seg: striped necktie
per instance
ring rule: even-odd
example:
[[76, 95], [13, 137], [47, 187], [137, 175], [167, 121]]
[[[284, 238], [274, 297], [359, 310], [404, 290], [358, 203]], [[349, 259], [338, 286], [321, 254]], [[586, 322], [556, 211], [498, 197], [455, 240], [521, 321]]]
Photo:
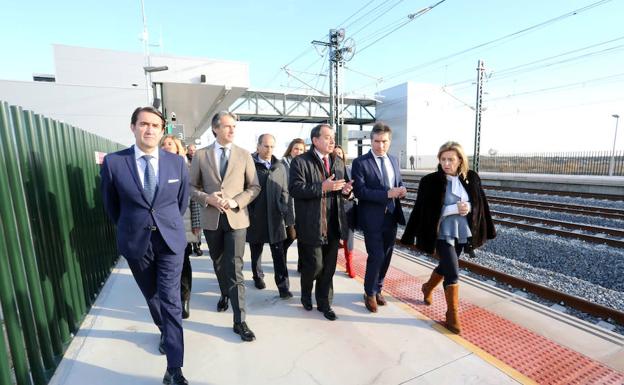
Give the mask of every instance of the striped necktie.
[[146, 164], [144, 174], [144, 190], [149, 202], [152, 202], [155, 194], [156, 186], [156, 177], [154, 169], [150, 161], [154, 157], [150, 155], [143, 155], [142, 157]]

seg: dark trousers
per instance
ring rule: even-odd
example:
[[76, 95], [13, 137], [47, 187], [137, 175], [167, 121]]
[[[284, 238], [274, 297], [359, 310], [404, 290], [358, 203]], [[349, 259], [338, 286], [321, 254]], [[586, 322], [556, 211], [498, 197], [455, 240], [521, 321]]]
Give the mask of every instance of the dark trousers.
[[[284, 254], [283, 242], [278, 242], [270, 245], [270, 248], [273, 262], [275, 283], [280, 293], [289, 290], [289, 279], [285, 252]], [[263, 278], [264, 274], [261, 261], [264, 244], [262, 243], [250, 243], [252, 268], [253, 278]]]
[[329, 238], [327, 244], [318, 246], [302, 244], [298, 241], [301, 264], [301, 294], [302, 298], [311, 299], [311, 294], [315, 279], [316, 280], [315, 297], [317, 306], [319, 310], [324, 311], [330, 308], [333, 300], [333, 276], [336, 270], [337, 254], [339, 246], [339, 238]]
[[183, 367], [184, 347], [182, 319], [182, 311], [180, 297], [180, 281], [183, 257], [182, 253], [174, 253], [166, 244], [159, 231], [153, 231], [146, 255], [138, 259], [126, 259], [133, 275], [146, 301], [153, 320], [163, 335], [168, 367]]
[[354, 248], [354, 231], [352, 228], [348, 227], [347, 232], [347, 234], [343, 241], [346, 241], [347, 249], [348, 251], [352, 251]]
[[228, 296], [232, 306], [234, 322], [244, 322], [246, 317], [245, 302], [245, 289], [243, 273], [243, 258], [245, 245], [246, 229], [232, 229], [225, 214], [221, 214], [219, 220], [219, 224], [217, 230], [204, 230], [204, 234], [206, 239], [222, 296]]
[[436, 240], [436, 252], [440, 259], [438, 265], [434, 270], [437, 274], [444, 276], [443, 286], [445, 287], [452, 284], [457, 284], [459, 277], [459, 273], [458, 258], [462, 251], [464, 244], [460, 244], [456, 242], [454, 246], [450, 245], [446, 240]]
[[383, 223], [379, 229], [375, 231], [365, 231], [364, 236], [365, 244], [368, 255], [364, 283], [365, 294], [371, 296], [382, 291], [384, 280], [391, 261], [397, 230], [397, 223], [392, 214], [386, 213], [384, 216]]
[[182, 271], [181, 276], [181, 301], [189, 300], [191, 295], [192, 287], [192, 271], [190, 259], [190, 256], [193, 251], [193, 243], [187, 243], [184, 253], [184, 258]]
[[287, 255], [288, 248], [294, 243], [295, 239], [291, 239], [287, 237], [283, 242], [283, 245], [284, 255]]

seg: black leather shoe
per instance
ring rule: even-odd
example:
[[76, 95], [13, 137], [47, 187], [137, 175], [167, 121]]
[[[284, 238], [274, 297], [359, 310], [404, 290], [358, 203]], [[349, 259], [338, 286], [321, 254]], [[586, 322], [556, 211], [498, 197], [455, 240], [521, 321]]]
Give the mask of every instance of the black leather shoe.
[[310, 311], [313, 309], [312, 302], [310, 298], [301, 297], [301, 302], [305, 310]]
[[166, 354], [166, 352], [164, 346], [164, 334], [161, 334], [160, 339], [159, 345], [158, 349], [159, 351], [162, 355]]
[[279, 295], [281, 299], [289, 299], [293, 297], [293, 293], [288, 290], [284, 290], [286, 291], [280, 291]]
[[223, 312], [227, 310], [228, 308], [228, 304], [229, 298], [228, 296], [224, 296], [222, 295], [219, 300], [217, 306], [217, 311], [219, 312]]
[[168, 370], [165, 373], [163, 380], [163, 384], [170, 385], [186, 385], [190, 384], [188, 382], [183, 375], [182, 376], [181, 370], [177, 373], [173, 375], [170, 374]]
[[253, 277], [255, 287], [260, 290], [265, 289], [266, 287], [266, 285], [263, 279], [259, 277]]
[[182, 318], [184, 319], [188, 319], [190, 315], [190, 299], [187, 299], [182, 301]]
[[256, 339], [255, 335], [249, 328], [246, 323], [247, 322], [242, 322], [240, 323], [234, 323], [233, 330], [236, 334], [239, 334], [242, 340], [247, 342], [252, 341]]
[[338, 318], [334, 311], [330, 308], [322, 312], [325, 318], [331, 321], [335, 321]]
[[201, 256], [203, 255], [203, 251], [201, 250], [200, 245], [199, 243], [194, 243], [193, 246], [193, 251], [196, 255], [197, 256]]

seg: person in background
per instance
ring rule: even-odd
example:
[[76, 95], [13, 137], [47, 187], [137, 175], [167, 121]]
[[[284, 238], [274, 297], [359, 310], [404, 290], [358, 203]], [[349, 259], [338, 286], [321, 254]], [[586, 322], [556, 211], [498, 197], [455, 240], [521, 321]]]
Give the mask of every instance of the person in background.
[[[284, 249], [284, 255], [287, 256], [288, 249], [292, 244], [296, 238], [294, 199], [289, 194], [288, 207], [288, 214], [285, 219], [287, 237], [284, 241], [283, 245]], [[286, 150], [281, 161], [285, 167], [287, 177], [288, 177], [292, 160], [306, 151], [306, 148], [304, 140], [300, 138], [296, 138], [291, 141]], [[299, 258], [298, 257], [297, 272], [301, 271]]]
[[286, 238], [286, 230], [285, 219], [288, 214], [288, 204], [289, 198], [286, 172], [284, 166], [273, 154], [276, 139], [270, 134], [263, 134], [258, 137], [257, 152], [252, 154], [255, 164], [258, 180], [261, 187], [260, 194], [248, 207], [250, 219], [250, 226], [247, 232], [247, 241], [250, 245], [253, 278], [255, 287], [260, 290], [265, 288], [264, 275], [261, 261], [264, 244], [269, 242], [274, 268], [274, 278], [281, 299], [289, 299], [293, 296], [289, 289], [289, 279], [283, 243]]
[[183, 215], [187, 208], [189, 200], [188, 172], [184, 160], [177, 156], [159, 149], [159, 142], [165, 131], [165, 120], [161, 112], [150, 106], [136, 108], [131, 117], [130, 127], [135, 139], [135, 144], [129, 148], [105, 156], [100, 173], [103, 204], [106, 212], [117, 228], [117, 245], [119, 253], [125, 258], [136, 282], [146, 300], [152, 319], [161, 332], [159, 351], [167, 356], [167, 368], [163, 380], [164, 384], [183, 385], [189, 384], [182, 373], [184, 354], [184, 344], [180, 295], [180, 279], [183, 262], [183, 251], [186, 244], [183, 221]]
[[354, 182], [354, 192], [358, 202], [358, 209], [363, 214], [358, 219], [360, 227], [364, 233], [364, 237], [367, 254], [366, 270], [364, 282], [364, 302], [367, 309], [371, 312], [377, 312], [377, 306], [386, 306], [386, 301], [382, 293], [384, 280], [392, 258], [398, 224], [406, 224], [400, 200], [405, 197], [407, 190], [403, 185], [398, 160], [395, 156], [388, 153], [391, 144], [392, 130], [388, 125], [382, 122], [376, 122], [370, 133], [371, 145], [371, 151], [355, 159], [352, 166], [352, 175]]
[[[348, 224], [347, 229], [347, 234], [342, 239], [342, 246], [344, 251], [346, 270], [347, 275], [351, 278], [355, 278], [355, 273], [352, 264], [354, 244], [354, 231], [356, 226], [352, 218], [354, 218], [356, 208], [354, 202], [346, 199], [344, 206]], [[342, 159], [345, 165], [345, 172], [346, 180], [351, 180], [351, 166], [346, 164], [346, 158], [343, 149], [340, 145], [336, 145], [334, 149], [334, 155]]]
[[[192, 253], [193, 243], [197, 242], [199, 234], [201, 233], [200, 216], [200, 207], [196, 202], [190, 201], [190, 204], [184, 215], [184, 221], [187, 243], [184, 253], [184, 259], [181, 277], [182, 318], [187, 319], [190, 315], [190, 300], [192, 289], [192, 269], [190, 259], [190, 254]], [[161, 149], [180, 156], [185, 159], [185, 162], [189, 168], [191, 166], [187, 161], [185, 149], [180, 140], [174, 135], [164, 135], [161, 141]]]
[[338, 318], [331, 307], [333, 296], [333, 276], [335, 272], [339, 241], [346, 232], [347, 222], [344, 210], [344, 199], [352, 197], [352, 183], [345, 181], [345, 166], [341, 159], [333, 155], [335, 131], [328, 124], [319, 124], [312, 129], [310, 135], [313, 146], [305, 153], [293, 159], [290, 170], [289, 181], [289, 191], [295, 202], [295, 217], [301, 263], [301, 302], [305, 310], [313, 310], [311, 297], [314, 281], [316, 281], [315, 296], [318, 311], [322, 312], [326, 319], [333, 321]]
[[429, 254], [437, 254], [439, 258], [438, 266], [434, 269], [428, 281], [421, 287], [425, 304], [431, 305], [433, 289], [442, 281], [447, 305], [446, 324], [448, 329], [457, 334], [461, 332], [461, 325], [458, 314], [458, 284], [459, 276], [458, 257], [467, 247], [476, 248], [481, 246], [489, 239], [495, 238], [496, 233], [485, 194], [482, 188], [480, 179], [477, 173], [468, 169], [468, 160], [460, 143], [449, 141], [440, 146], [437, 156], [439, 161], [438, 170], [425, 176], [420, 180], [417, 198], [401, 240], [402, 243], [412, 245], [416, 238], [416, 247]]
[[245, 288], [243, 272], [243, 257], [245, 248], [246, 230], [250, 223], [247, 207], [259, 194], [260, 189], [253, 160], [249, 152], [233, 143], [236, 126], [237, 116], [230, 111], [221, 111], [214, 115], [211, 122], [212, 131], [216, 139], [213, 144], [196, 152], [191, 165], [190, 176], [191, 192], [192, 198], [202, 206], [201, 222], [219, 285], [221, 295], [217, 305], [217, 312], [226, 311], [231, 302], [233, 313], [233, 331], [240, 336], [243, 341], [250, 342], [257, 338], [248, 326], [246, 321]]
[[[190, 165], [195, 154], [196, 150], [196, 145], [192, 143], [186, 146], [186, 156], [189, 165]], [[201, 249], [201, 230], [197, 237], [197, 241], [192, 242], [193, 252], [198, 256], [202, 256], [203, 252]], [[192, 210], [199, 210], [200, 208], [199, 204], [191, 199], [190, 205]]]

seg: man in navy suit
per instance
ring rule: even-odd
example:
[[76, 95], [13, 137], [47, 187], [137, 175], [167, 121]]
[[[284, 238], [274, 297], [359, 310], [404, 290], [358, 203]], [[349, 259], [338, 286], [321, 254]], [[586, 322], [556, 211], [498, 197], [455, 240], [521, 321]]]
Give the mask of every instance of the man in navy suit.
[[392, 130], [389, 126], [379, 121], [373, 127], [371, 131], [371, 151], [354, 160], [352, 166], [353, 189], [358, 202], [358, 223], [364, 234], [365, 244], [368, 256], [364, 284], [365, 293], [364, 300], [366, 308], [372, 312], [377, 312], [377, 306], [385, 305], [386, 301], [382, 294], [383, 282], [391, 261], [397, 229], [397, 224], [405, 225], [405, 220], [401, 206], [400, 199], [405, 197], [407, 191], [403, 184], [397, 158], [387, 153], [390, 146]]
[[162, 383], [179, 385], [188, 383], [182, 374], [184, 347], [183, 343], [182, 310], [180, 296], [180, 279], [183, 263], [183, 254], [186, 244], [183, 216], [189, 202], [189, 184], [187, 167], [182, 157], [159, 149], [159, 143], [164, 133], [165, 121], [161, 112], [151, 107], [138, 107], [132, 115], [130, 127], [135, 137], [134, 146], [106, 156], [101, 170], [101, 184], [104, 206], [110, 218], [117, 225], [117, 244], [120, 254], [124, 256], [145, 299], [154, 322], [161, 332], [160, 351], [167, 354], [167, 369]]

